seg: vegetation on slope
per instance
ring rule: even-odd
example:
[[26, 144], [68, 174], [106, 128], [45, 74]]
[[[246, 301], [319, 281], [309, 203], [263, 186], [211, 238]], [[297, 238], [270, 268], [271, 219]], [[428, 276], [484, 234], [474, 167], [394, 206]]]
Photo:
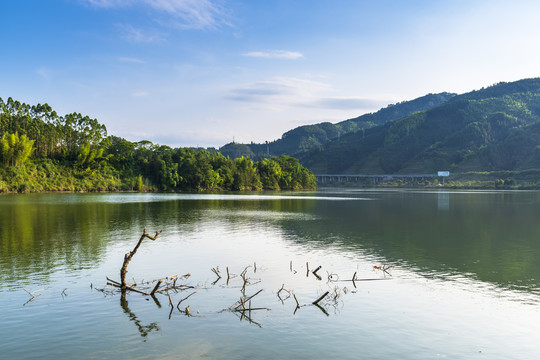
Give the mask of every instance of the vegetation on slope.
[[465, 172], [522, 171], [528, 169], [540, 169], [540, 79], [528, 79], [510, 83], [502, 83], [480, 90], [457, 96], [442, 105], [398, 119], [362, 132], [357, 131], [328, 142], [324, 147], [313, 151], [300, 157], [301, 162], [316, 173], [355, 173], [390, 174], [433, 173], [439, 170], [447, 170], [460, 173]]
[[107, 136], [107, 128], [96, 120], [77, 113], [60, 116], [47, 104], [31, 106], [9, 98], [5, 103], [0, 97], [0, 192], [77, 191], [114, 191], [125, 190], [148, 191], [188, 191], [259, 190], [266, 189], [279, 190], [316, 189], [316, 180], [313, 174], [299, 163], [297, 159], [285, 155], [255, 162], [246, 157], [232, 159], [215, 151], [189, 148], [174, 149], [147, 141], [133, 142], [114, 136]]
[[449, 93], [442, 93], [438, 94], [429, 94], [413, 100], [390, 105], [374, 113], [370, 113], [334, 124], [328, 122], [311, 125], [300, 126], [283, 134], [281, 139], [263, 144], [247, 144], [229, 143], [220, 148], [220, 152], [232, 158], [247, 156], [259, 158], [284, 154], [297, 157], [307, 152], [321, 148], [332, 139], [337, 139], [351, 132], [362, 131], [406, 116], [416, 112], [432, 108], [444, 103], [456, 95]]

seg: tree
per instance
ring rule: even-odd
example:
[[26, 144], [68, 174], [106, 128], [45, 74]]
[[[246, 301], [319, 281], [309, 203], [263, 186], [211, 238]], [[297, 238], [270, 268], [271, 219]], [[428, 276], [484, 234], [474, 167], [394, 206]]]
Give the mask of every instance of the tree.
[[267, 158], [268, 159], [259, 160], [255, 165], [259, 175], [263, 189], [274, 190], [280, 190], [279, 182], [283, 174], [282, 169], [278, 162], [273, 159]]
[[250, 158], [242, 157], [234, 160], [235, 169], [234, 173], [233, 190], [245, 191], [248, 190], [258, 190], [262, 189], [262, 185], [258, 174], [254, 166], [253, 162]]
[[25, 163], [32, 153], [33, 149], [34, 140], [30, 140], [26, 135], [19, 136], [18, 133], [5, 133], [0, 140], [0, 154], [2, 158], [3, 162], [5, 166], [19, 166]]

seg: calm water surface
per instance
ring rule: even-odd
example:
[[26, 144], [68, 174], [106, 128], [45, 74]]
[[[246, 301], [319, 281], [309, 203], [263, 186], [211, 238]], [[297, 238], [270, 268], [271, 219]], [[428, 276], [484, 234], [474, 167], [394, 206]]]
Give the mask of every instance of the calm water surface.
[[[540, 192], [483, 192], [326, 190], [321, 192], [217, 195], [161, 194], [41, 194], [0, 196], [0, 357], [4, 359], [274, 359], [278, 358], [307, 359], [337, 358], [342, 359], [540, 359]], [[145, 240], [128, 268], [129, 281], [141, 282], [176, 274], [192, 274], [184, 283], [201, 289], [181, 305], [190, 307], [191, 317], [170, 308], [168, 295], [160, 294], [156, 299], [132, 292], [123, 297], [107, 285], [106, 276], [117, 279], [124, 254], [133, 248], [146, 225], [148, 232], [163, 231], [156, 241]], [[250, 318], [225, 310], [240, 298], [243, 282], [238, 275], [245, 269], [251, 283], [245, 290], [247, 296], [263, 289], [252, 301], [252, 306], [270, 309], [253, 311]], [[295, 312], [296, 300], [279, 291], [282, 286], [296, 295], [302, 307]], [[328, 290], [332, 294], [321, 301], [321, 308], [309, 304]], [[188, 291], [170, 294], [174, 304], [192, 292]], [[320, 266], [321, 281], [306, 271]], [[382, 265], [391, 266], [387, 274], [373, 267]], [[218, 267], [223, 277], [219, 280], [210, 269]], [[349, 282], [354, 274], [365, 281]], [[226, 267], [233, 276], [227, 284]], [[38, 295], [32, 299], [25, 289]]]

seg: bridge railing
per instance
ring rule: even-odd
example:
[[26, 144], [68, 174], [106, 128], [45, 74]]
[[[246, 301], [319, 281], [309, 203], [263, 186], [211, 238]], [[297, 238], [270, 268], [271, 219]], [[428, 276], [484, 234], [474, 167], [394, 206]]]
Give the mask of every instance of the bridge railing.
[[436, 174], [314, 174], [319, 182], [334, 181], [357, 181], [361, 179], [371, 179], [377, 181], [385, 181], [397, 179], [406, 180], [420, 180], [433, 179], [439, 176]]

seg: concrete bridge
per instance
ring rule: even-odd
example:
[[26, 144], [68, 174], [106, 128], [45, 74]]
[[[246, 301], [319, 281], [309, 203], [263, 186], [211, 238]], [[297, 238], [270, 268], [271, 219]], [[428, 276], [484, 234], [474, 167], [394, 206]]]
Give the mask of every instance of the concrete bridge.
[[388, 181], [397, 179], [401, 180], [416, 181], [427, 180], [432, 179], [438, 177], [438, 174], [375, 174], [371, 175], [365, 174], [315, 174], [316, 178], [319, 183], [324, 183], [333, 181], [336, 182], [346, 182], [357, 181], [367, 179], [371, 179], [375, 183], [382, 181]]

